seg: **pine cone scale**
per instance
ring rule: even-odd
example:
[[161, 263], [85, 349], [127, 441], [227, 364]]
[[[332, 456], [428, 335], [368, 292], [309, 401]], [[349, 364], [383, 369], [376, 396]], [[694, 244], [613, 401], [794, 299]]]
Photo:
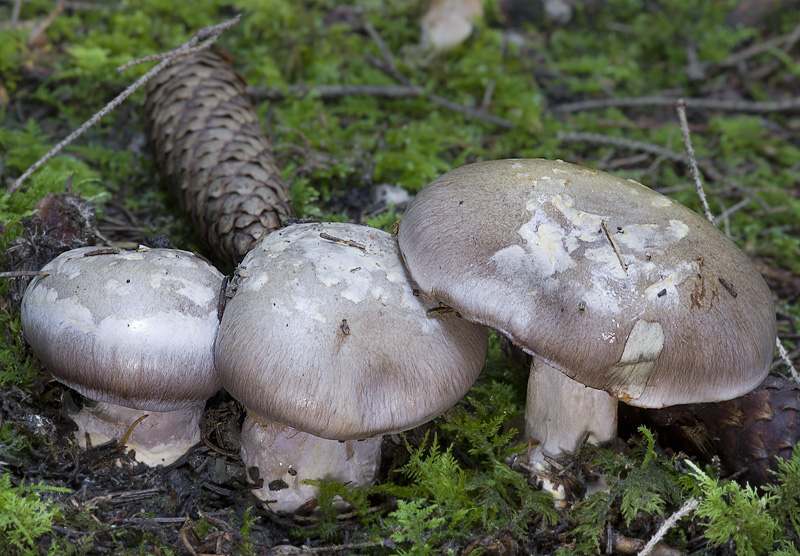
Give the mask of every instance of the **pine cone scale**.
[[189, 213], [190, 219], [218, 257], [231, 264], [237, 264], [261, 236], [280, 227], [281, 221], [290, 215], [288, 190], [255, 110], [245, 93], [246, 83], [222, 55], [205, 51], [184, 58], [165, 70], [150, 82], [146, 92], [145, 111], [157, 165], [181, 207]]

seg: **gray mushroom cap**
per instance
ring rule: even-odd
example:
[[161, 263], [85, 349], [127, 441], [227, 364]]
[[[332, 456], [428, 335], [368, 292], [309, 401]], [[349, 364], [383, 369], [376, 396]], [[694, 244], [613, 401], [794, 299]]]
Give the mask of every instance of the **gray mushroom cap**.
[[395, 238], [382, 231], [363, 226], [342, 223], [296, 224], [267, 236], [246, 256], [238, 270], [237, 291], [225, 308], [216, 345], [216, 364], [225, 388], [250, 410], [264, 417], [323, 438], [342, 440], [362, 438], [416, 427], [451, 407], [465, 394], [480, 373], [487, 353], [487, 329], [466, 321], [421, 296], [416, 296], [402, 263]]
[[775, 314], [769, 288], [747, 257], [731, 241], [698, 214], [636, 182], [560, 161], [519, 159], [471, 164], [444, 174], [421, 191], [405, 213], [399, 229], [399, 244], [408, 269], [417, 286], [458, 310], [465, 318], [496, 328], [522, 349], [542, 358], [572, 378], [635, 406], [650, 407], [730, 399], [751, 390], [765, 378], [772, 360], [776, 334]]
[[24, 332], [34, 352], [56, 379], [92, 399], [137, 409], [164, 412], [195, 406], [212, 396], [220, 387], [213, 363], [213, 346], [218, 324], [218, 300], [223, 278], [211, 265], [189, 252], [169, 249], [146, 249], [88, 256], [99, 248], [87, 247], [65, 252], [42, 268], [51, 274], [35, 278], [27, 288], [21, 305], [21, 319]]

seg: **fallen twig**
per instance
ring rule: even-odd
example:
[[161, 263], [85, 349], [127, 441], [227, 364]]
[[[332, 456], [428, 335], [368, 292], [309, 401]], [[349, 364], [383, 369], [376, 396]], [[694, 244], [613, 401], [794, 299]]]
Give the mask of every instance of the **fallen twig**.
[[692, 497], [677, 511], [668, 518], [661, 526], [655, 534], [639, 553], [638, 556], [646, 556], [650, 554], [654, 548], [669, 530], [679, 521], [698, 507], [699, 502], [696, 498]]
[[357, 543], [335, 545], [315, 547], [306, 547], [308, 546], [299, 547], [288, 545], [280, 545], [271, 549], [266, 553], [275, 556], [283, 554], [296, 556], [314, 554], [321, 554], [331, 552], [347, 551], [349, 552], [378, 547], [383, 546], [393, 547], [391, 541], [378, 540], [376, 541], [369, 541]]
[[[767, 113], [800, 111], [800, 96], [782, 101], [758, 102], [742, 100], [729, 100], [698, 98], [690, 98], [684, 99], [687, 107], [691, 109], [714, 110], [751, 113]], [[646, 97], [594, 99], [554, 106], [554, 110], [562, 113], [601, 109], [616, 107], [627, 108], [651, 106], [673, 106], [679, 98], [664, 96], [650, 96]]]
[[338, 98], [346, 96], [363, 94], [376, 97], [395, 98], [409, 98], [424, 95], [426, 91], [421, 87], [416, 86], [380, 85], [333, 85], [313, 86], [295, 85], [286, 90], [282, 90], [278, 88], [248, 87], [246, 92], [254, 100], [281, 100], [291, 95], [302, 96], [314, 94], [322, 98]]
[[559, 131], [556, 136], [563, 141], [570, 142], [579, 142], [597, 144], [623, 148], [634, 151], [644, 152], [659, 156], [675, 162], [685, 162], [685, 156], [682, 154], [658, 145], [641, 141], [628, 139], [589, 132], [571, 132]]
[[623, 270], [627, 273], [628, 268], [623, 258], [621, 253], [613, 239], [610, 232], [605, 220], [601, 220], [601, 224], [602, 228], [614, 251], [618, 259]]
[[[26, 179], [42, 166], [51, 158], [57, 155], [62, 149], [84, 133], [104, 116], [112, 111], [155, 75], [178, 59], [197, 50], [207, 48], [214, 44], [223, 31], [237, 23], [240, 17], [238, 14], [235, 18], [218, 25], [205, 28], [200, 30], [186, 43], [180, 47], [167, 53], [162, 61], [135, 82], [86, 122], [54, 147], [27, 170], [6, 190], [6, 195], [11, 195], [19, 189]], [[122, 67], [128, 67], [136, 62], [132, 62]]]
[[[381, 52], [382, 61], [371, 55], [366, 55], [366, 60], [372, 65], [397, 81], [408, 87], [415, 87], [408, 79], [397, 70], [393, 55], [390, 50], [377, 31], [370, 23], [365, 21], [363, 27]], [[483, 120], [505, 129], [510, 129], [515, 126], [511, 121], [491, 114], [483, 110], [460, 105], [433, 93], [428, 93], [426, 97], [429, 101], [472, 118]], [[424, 89], [420, 89], [424, 94]]]
[[689, 169], [703, 210], [708, 221], [713, 224], [714, 218], [710, 210], [700, 177], [697, 163], [691, 141], [689, 128], [686, 116], [686, 101], [680, 98], [675, 104], [678, 116], [682, 138], [687, 157]]
[[352, 240], [345, 240], [328, 234], [323, 232], [319, 234], [321, 238], [332, 242], [339, 245], [349, 246], [357, 248], [366, 251], [366, 246], [360, 243], [356, 242]]
[[778, 350], [780, 356], [783, 361], [786, 365], [792, 377], [795, 382], [800, 383], [800, 376], [797, 371], [792, 362], [786, 350], [782, 344], [780, 338], [776, 338], [776, 346]]
[[760, 42], [739, 51], [720, 62], [717, 66], [723, 68], [735, 67], [745, 61], [758, 55], [767, 53], [776, 47], [786, 51], [790, 50], [800, 39], [800, 25], [797, 25], [793, 31], [787, 34]]
[[[688, 159], [690, 171], [695, 184], [696, 190], [707, 219], [713, 224], [714, 218], [710, 211], [700, 178], [694, 151], [691, 144], [689, 127], [686, 119], [685, 104], [683, 100], [676, 101], [676, 108], [680, 124], [681, 132]], [[791, 360], [779, 337], [776, 337], [776, 347], [782, 360], [784, 361], [794, 381], [800, 384], [800, 377]], [[727, 221], [727, 216], [735, 208], [740, 208], [750, 203], [750, 199], [746, 199], [736, 204], [729, 210], [724, 211], [721, 216]], [[719, 279], [723, 286], [734, 297], [736, 297], [736, 293], [732, 286], [721, 278]]]
[[21, 270], [17, 271], [0, 272], [0, 278], [9, 278], [30, 277], [43, 276], [47, 276], [51, 273], [44, 271], [30, 271]]
[[[645, 152], [673, 162], [686, 163], [686, 156], [671, 149], [654, 144], [641, 141], [588, 132], [571, 132], [559, 131], [556, 136], [563, 141], [593, 144], [620, 148], [634, 151]], [[770, 207], [750, 189], [744, 187], [739, 183], [722, 174], [713, 164], [710, 160], [700, 160], [696, 162], [701, 171], [715, 182], [722, 183], [727, 185], [741, 194], [748, 197], [759, 204], [766, 211], [771, 211]]]
[[21, 9], [22, 0], [15, 0], [12, 9], [12, 13], [11, 17], [10, 22], [11, 29], [16, 29], [19, 22], [19, 17]]
[[49, 14], [40, 22], [35, 25], [30, 34], [26, 42], [29, 46], [34, 43], [44, 34], [47, 29], [64, 10], [65, 8], [65, 0], [58, 0], [56, 4]]

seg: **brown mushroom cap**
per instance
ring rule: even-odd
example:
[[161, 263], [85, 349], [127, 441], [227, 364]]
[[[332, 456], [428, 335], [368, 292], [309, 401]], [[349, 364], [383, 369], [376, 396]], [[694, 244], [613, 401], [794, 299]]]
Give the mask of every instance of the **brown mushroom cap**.
[[51, 275], [38, 277], [31, 282], [22, 300], [21, 317], [24, 333], [34, 352], [56, 379], [92, 399], [137, 409], [164, 412], [200, 405], [220, 388], [213, 364], [213, 343], [218, 326], [217, 305], [223, 276], [209, 264], [191, 253], [172, 249], [145, 249], [87, 256], [99, 248], [87, 247], [65, 252], [42, 269]]
[[695, 212], [638, 183], [560, 161], [519, 159], [477, 163], [458, 168], [438, 178], [420, 192], [404, 214], [399, 231], [399, 244], [408, 269], [417, 286], [458, 310], [465, 318], [496, 328], [518, 346], [544, 359], [573, 379], [636, 406], [649, 407], [730, 399], [749, 391], [765, 378], [772, 360], [776, 334], [775, 314], [769, 288], [747, 257], [728, 238]]
[[414, 294], [399, 254], [396, 239], [382, 231], [350, 223], [297, 224], [268, 235], [247, 255], [240, 266], [236, 292], [225, 308], [216, 345], [216, 364], [224, 387], [238, 400], [258, 415], [324, 438], [342, 440], [360, 438], [412, 428], [448, 409], [465, 394], [481, 371], [487, 351], [487, 330], [441, 310], [431, 301]]

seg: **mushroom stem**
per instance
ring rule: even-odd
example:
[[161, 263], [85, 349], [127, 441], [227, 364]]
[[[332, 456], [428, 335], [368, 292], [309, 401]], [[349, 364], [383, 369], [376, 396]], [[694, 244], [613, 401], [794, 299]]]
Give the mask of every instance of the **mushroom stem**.
[[258, 467], [258, 477], [263, 479], [263, 487], [253, 491], [256, 496], [266, 502], [273, 511], [293, 512], [318, 495], [319, 487], [303, 484], [304, 480], [339, 481], [354, 486], [368, 486], [374, 482], [380, 463], [381, 436], [363, 440], [353, 440], [341, 441], [324, 439], [260, 417], [249, 411], [242, 428], [242, 440], [241, 457], [249, 471], [252, 467]]
[[88, 439], [91, 445], [100, 445], [109, 441], [124, 442], [126, 447], [135, 450], [135, 459], [149, 466], [170, 465], [176, 461], [193, 446], [200, 441], [200, 430], [199, 423], [206, 403], [180, 410], [164, 412], [138, 410], [111, 403], [93, 401], [85, 398], [83, 409], [69, 415], [78, 426], [75, 437], [81, 447], [86, 448]]
[[[590, 388], [570, 378], [535, 355], [532, 359], [528, 384], [525, 419], [526, 423], [525, 439], [539, 444], [539, 451], [550, 457], [557, 457], [562, 452], [574, 453], [585, 440], [597, 445], [613, 441], [617, 436], [617, 400], [604, 391]], [[531, 462], [537, 457], [532, 454]]]

